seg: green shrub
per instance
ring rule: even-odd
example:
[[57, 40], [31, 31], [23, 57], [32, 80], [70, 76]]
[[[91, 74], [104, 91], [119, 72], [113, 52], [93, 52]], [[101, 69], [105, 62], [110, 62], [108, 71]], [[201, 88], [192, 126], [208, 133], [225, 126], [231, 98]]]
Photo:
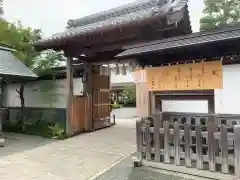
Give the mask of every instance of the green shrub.
[[121, 105], [119, 104], [111, 104], [111, 108], [113, 109], [117, 109], [121, 108]]
[[16, 122], [12, 121], [6, 124], [3, 124], [3, 130], [7, 132], [12, 132], [25, 134], [41, 136], [42, 137], [52, 138], [53, 137], [61, 137], [59, 138], [65, 137], [64, 124], [62, 123], [57, 123], [46, 121], [41, 120], [34, 121], [25, 121], [22, 128], [21, 129], [21, 125]]
[[63, 127], [58, 123], [56, 123], [56, 124], [48, 126], [51, 130], [52, 132], [53, 137], [59, 137], [63, 136], [63, 135], [65, 132], [64, 127]]

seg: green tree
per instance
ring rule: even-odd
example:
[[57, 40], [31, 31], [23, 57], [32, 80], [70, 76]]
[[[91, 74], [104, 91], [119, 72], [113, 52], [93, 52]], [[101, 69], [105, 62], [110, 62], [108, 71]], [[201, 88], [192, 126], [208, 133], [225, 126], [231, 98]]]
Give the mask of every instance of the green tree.
[[34, 72], [40, 76], [47, 75], [48, 75], [52, 78], [49, 80], [45, 80], [42, 82], [40, 84], [38, 91], [41, 93], [43, 102], [49, 104], [50, 108], [53, 108], [53, 104], [59, 100], [59, 96], [61, 95], [57, 90], [58, 88], [62, 88], [63, 86], [56, 81], [56, 74], [51, 70], [56, 67], [62, 66], [63, 62], [66, 61], [66, 60], [62, 54], [60, 53], [62, 52], [57, 52], [50, 50], [48, 50], [44, 52], [39, 56], [34, 59], [35, 64], [34, 71]]
[[136, 106], [136, 86], [126, 86], [126, 88], [125, 86], [121, 95], [124, 99], [124, 105], [127, 106]]
[[[41, 39], [41, 30], [37, 29], [27, 28], [23, 27], [21, 23], [19, 22], [15, 24], [10, 23], [4, 20], [0, 20], [0, 44], [4, 44], [10, 46], [16, 50], [15, 54], [18, 58], [20, 60], [27, 66], [31, 69], [32, 69], [34, 65], [34, 61], [33, 60], [38, 54], [35, 50], [33, 45], [36, 41]], [[20, 88], [16, 90], [19, 94], [21, 105], [20, 118], [19, 122], [22, 126], [23, 125], [25, 104], [24, 93], [25, 80], [24, 82], [24, 80], [20, 82]]]
[[[15, 24], [10, 23], [4, 20], [0, 20], [0, 44], [3, 44], [8, 45], [15, 49], [16, 51], [15, 55], [27, 66], [39, 75], [43, 74], [41, 73], [46, 73], [47, 69], [48, 69], [54, 66], [57, 66], [57, 61], [59, 60], [60, 54], [53, 51], [49, 51], [42, 53], [38, 53], [34, 48], [33, 44], [37, 41], [41, 39], [42, 35], [41, 30], [39, 29], [33, 29], [29, 27], [26, 28], [22, 26], [23, 25], [19, 22]], [[23, 79], [20, 83], [20, 85], [19, 89], [16, 89], [19, 95], [21, 103], [21, 107], [19, 123], [22, 127], [24, 121], [25, 115], [24, 117], [25, 105], [24, 90], [26, 82]]]
[[236, 24], [240, 22], [240, 1], [238, 0], [204, 0], [205, 4], [204, 15], [205, 15], [200, 21], [200, 31], [206, 31], [215, 29], [223, 27], [228, 25], [232, 25]]

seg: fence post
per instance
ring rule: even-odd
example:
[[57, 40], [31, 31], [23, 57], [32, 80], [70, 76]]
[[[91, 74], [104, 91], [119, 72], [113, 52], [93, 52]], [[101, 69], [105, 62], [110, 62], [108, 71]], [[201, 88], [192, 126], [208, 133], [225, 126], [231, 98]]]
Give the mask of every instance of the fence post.
[[142, 145], [141, 141], [142, 141], [141, 137], [142, 138], [141, 121], [142, 122], [141, 120], [137, 120], [136, 123], [136, 138], [137, 148], [137, 152], [141, 152]]
[[174, 124], [174, 146], [175, 158], [174, 156], [175, 165], [180, 165], [180, 130], [179, 123], [177, 120]]
[[160, 124], [162, 120], [162, 113], [160, 112], [159, 118], [155, 118], [154, 121], [154, 138], [155, 154], [155, 161], [160, 162]]
[[203, 169], [203, 164], [202, 149], [202, 140], [201, 127], [200, 125], [196, 125], [196, 146], [197, 162], [197, 168], [199, 169]]
[[220, 139], [221, 143], [220, 141], [221, 146], [221, 150], [222, 166], [222, 172], [227, 174], [229, 172], [228, 163], [228, 144], [227, 131], [227, 127], [225, 125], [221, 125], [220, 133], [221, 137]]
[[169, 125], [168, 121], [164, 121], [164, 162], [166, 163], [170, 163], [170, 159], [169, 152], [170, 148], [169, 150]]
[[142, 154], [143, 140], [142, 125], [143, 118], [136, 121], [136, 133], [137, 147], [137, 151], [139, 159], [140, 160], [142, 160]]
[[239, 171], [240, 167], [240, 125], [235, 125], [234, 128], [234, 151], [235, 155], [234, 153], [235, 167], [235, 175], [240, 178], [240, 169]]
[[150, 161], [151, 161], [151, 148], [152, 150], [151, 145], [151, 140], [150, 127], [148, 124], [145, 129], [146, 144], [146, 159]]
[[216, 142], [214, 137], [215, 125], [216, 122], [215, 115], [208, 115], [208, 122], [207, 126], [208, 134], [208, 151], [209, 165], [209, 169], [210, 171], [214, 171], [216, 170], [215, 153]]
[[187, 167], [191, 167], [192, 160], [191, 157], [191, 138], [192, 138], [191, 134], [190, 127], [189, 123], [185, 123], [184, 126], [184, 133], [185, 147], [184, 145], [185, 151], [185, 166]]

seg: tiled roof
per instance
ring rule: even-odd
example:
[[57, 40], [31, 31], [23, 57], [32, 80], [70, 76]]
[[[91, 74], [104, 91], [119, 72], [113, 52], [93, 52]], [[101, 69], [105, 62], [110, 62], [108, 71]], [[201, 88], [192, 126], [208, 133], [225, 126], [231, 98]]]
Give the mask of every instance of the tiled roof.
[[12, 52], [5, 48], [6, 49], [2, 49], [0, 45], [0, 74], [3, 75], [11, 76], [16, 77], [14, 76], [23, 77], [29, 77], [34, 78], [38, 76], [35, 74], [24, 64], [13, 55]]
[[[59, 42], [72, 39], [78, 36], [90, 35], [92, 33], [98, 32], [102, 32], [108, 29], [112, 29], [133, 23], [135, 23], [154, 18], [158, 17], [162, 17], [176, 13], [181, 11], [187, 4], [188, 0], [150, 0], [146, 1], [147, 0], [133, 3], [106, 11], [89, 16], [80, 19], [69, 21], [68, 26], [69, 24], [69, 29], [61, 33], [57, 33], [49, 38], [41, 40], [35, 46], [55, 45]], [[182, 16], [177, 16], [173, 17], [169, 17], [168, 24], [173, 24], [181, 20]]]
[[132, 3], [127, 4], [105, 11], [88, 16], [81, 18], [73, 20], [69, 20], [68, 25], [70, 27], [76, 27], [94, 23], [104, 21], [110, 18], [113, 18], [125, 15], [131, 13], [151, 8], [160, 7], [166, 3], [165, 1], [161, 0], [155, 1], [157, 0], [146, 0], [144, 1], [136, 1]]
[[216, 30], [211, 32], [207, 32], [193, 33], [188, 35], [165, 39], [157, 41], [148, 42], [148, 43], [139, 44], [135, 46], [128, 47], [127, 50], [117, 55], [116, 57], [125, 57], [151, 52], [159, 52], [168, 49], [185, 47], [193, 45], [197, 45], [216, 42], [222, 42], [226, 40], [240, 39], [240, 27], [230, 27], [232, 28], [228, 28], [220, 30]]

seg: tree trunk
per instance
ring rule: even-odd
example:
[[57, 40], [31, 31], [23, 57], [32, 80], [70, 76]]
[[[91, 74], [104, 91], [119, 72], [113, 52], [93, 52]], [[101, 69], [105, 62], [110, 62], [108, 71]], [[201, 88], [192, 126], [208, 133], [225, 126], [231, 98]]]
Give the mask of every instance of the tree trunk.
[[24, 94], [24, 90], [25, 84], [23, 83], [20, 84], [19, 94], [21, 103], [20, 116], [19, 124], [22, 130], [24, 124], [25, 112], [25, 103]]

